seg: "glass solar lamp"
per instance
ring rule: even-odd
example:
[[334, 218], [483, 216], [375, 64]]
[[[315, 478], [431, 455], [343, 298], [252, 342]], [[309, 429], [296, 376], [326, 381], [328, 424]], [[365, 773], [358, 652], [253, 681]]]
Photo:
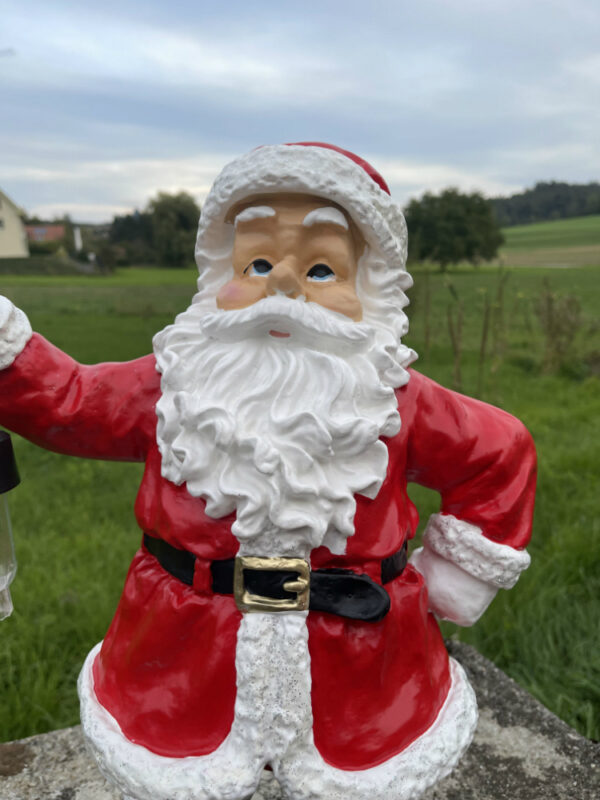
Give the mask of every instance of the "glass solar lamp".
[[10, 590], [10, 585], [15, 577], [17, 566], [14, 550], [10, 518], [6, 493], [18, 485], [20, 481], [10, 435], [4, 431], [0, 431], [0, 620], [7, 618], [13, 612], [13, 605]]

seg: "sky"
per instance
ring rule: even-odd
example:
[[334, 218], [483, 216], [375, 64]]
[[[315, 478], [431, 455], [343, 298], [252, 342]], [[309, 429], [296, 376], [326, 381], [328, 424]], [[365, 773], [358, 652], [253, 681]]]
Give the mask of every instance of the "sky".
[[101, 3], [23, 0], [0, 0], [0, 188], [29, 214], [50, 218], [68, 213], [77, 221], [101, 222], [143, 206], [159, 191], [188, 191], [201, 203], [218, 172], [232, 158], [260, 144], [308, 140], [328, 141], [358, 153], [381, 171], [398, 203], [451, 186], [492, 196], [512, 194], [545, 179], [583, 183], [600, 180], [600, 4], [595, 0], [401, 0], [290, 2], [267, 0], [212, 2], [201, 0], [105, 0]]

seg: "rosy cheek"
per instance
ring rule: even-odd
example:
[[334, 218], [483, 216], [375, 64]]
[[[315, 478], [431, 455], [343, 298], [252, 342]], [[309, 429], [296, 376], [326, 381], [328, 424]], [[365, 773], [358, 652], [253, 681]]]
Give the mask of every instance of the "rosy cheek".
[[230, 281], [221, 288], [217, 295], [216, 301], [219, 308], [226, 308], [234, 307], [245, 300], [247, 292], [244, 289], [237, 281]]

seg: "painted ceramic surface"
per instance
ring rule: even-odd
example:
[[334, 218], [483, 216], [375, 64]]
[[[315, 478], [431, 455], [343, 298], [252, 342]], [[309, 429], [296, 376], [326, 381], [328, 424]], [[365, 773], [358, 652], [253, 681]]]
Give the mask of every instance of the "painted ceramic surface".
[[[43, 447], [76, 456], [146, 462], [135, 509], [142, 532], [196, 556], [192, 586], [175, 578], [142, 545], [131, 565], [116, 614], [104, 640], [89, 656], [79, 679], [83, 728], [101, 769], [129, 797], [139, 800], [243, 800], [254, 792], [264, 765], [270, 765], [290, 800], [411, 800], [452, 769], [471, 740], [476, 722], [475, 698], [460, 667], [448, 659], [434, 615], [470, 625], [481, 615], [499, 588], [510, 588], [526, 566], [535, 487], [535, 452], [529, 434], [517, 420], [496, 408], [446, 390], [409, 367], [417, 355], [400, 341], [407, 329], [406, 225], [381, 176], [362, 159], [330, 145], [309, 144], [261, 147], [229, 164], [217, 179], [204, 205], [197, 243], [198, 291], [191, 306], [154, 339], [154, 354], [128, 363], [81, 366], [31, 330], [25, 314], [0, 297], [0, 423]], [[241, 613], [232, 595], [213, 593], [210, 563], [236, 556], [304, 558], [315, 569], [340, 569], [366, 575], [381, 585], [381, 561], [397, 553], [416, 530], [419, 515], [405, 492], [409, 480], [440, 491], [442, 509], [428, 522], [423, 547], [386, 587], [391, 610], [378, 622], [360, 622], [325, 612]]]
[[[51, 449], [70, 454], [146, 461], [146, 469], [135, 506], [140, 528], [198, 556], [194, 588], [187, 587], [164, 571], [155, 559], [142, 549], [131, 565], [120, 604], [95, 667], [96, 695], [116, 718], [127, 737], [161, 755], [205, 755], [222, 742], [231, 727], [236, 688], [235, 643], [241, 616], [232, 597], [211, 595], [209, 562], [234, 556], [240, 546], [231, 532], [232, 516], [214, 520], [205, 515], [205, 502], [162, 478], [154, 431], [159, 382], [152, 356], [131, 363], [81, 367], [36, 334], [11, 370], [2, 374], [3, 398], [0, 409], [4, 424]], [[504, 412], [448, 391], [411, 369], [411, 379], [397, 394], [404, 427], [388, 444], [390, 461], [385, 482], [374, 500], [358, 498], [354, 534], [345, 554], [334, 557], [323, 547], [312, 552], [312, 567], [340, 567], [366, 573], [380, 583], [380, 560], [398, 550], [406, 537], [412, 537], [419, 518], [405, 491], [407, 477], [441, 492], [443, 512], [484, 526], [496, 542], [518, 548], [527, 540], [534, 486], [534, 453], [523, 425]], [[364, 769], [400, 751], [432, 723], [447, 693], [449, 677], [446, 653], [436, 624], [429, 612], [423, 578], [410, 566], [389, 587], [393, 609], [380, 624], [363, 624], [320, 613], [309, 615], [313, 710], [317, 745], [327, 761], [344, 768]], [[457, 487], [454, 466], [460, 457], [467, 478]], [[18, 407], [8, 401], [17, 390], [27, 400]], [[493, 503], [482, 501], [483, 492], [493, 491]], [[57, 397], [55, 386], [64, 385], [64, 394]], [[42, 373], [35, 366], [41, 362], [47, 365]]]

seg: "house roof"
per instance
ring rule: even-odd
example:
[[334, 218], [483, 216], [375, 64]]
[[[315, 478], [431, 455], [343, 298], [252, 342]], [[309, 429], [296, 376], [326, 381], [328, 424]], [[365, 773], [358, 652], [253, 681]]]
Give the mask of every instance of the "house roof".
[[3, 192], [0, 187], [0, 200], [5, 203], [9, 206], [20, 216], [24, 216], [24, 210], [22, 209], [13, 202], [10, 197]]

